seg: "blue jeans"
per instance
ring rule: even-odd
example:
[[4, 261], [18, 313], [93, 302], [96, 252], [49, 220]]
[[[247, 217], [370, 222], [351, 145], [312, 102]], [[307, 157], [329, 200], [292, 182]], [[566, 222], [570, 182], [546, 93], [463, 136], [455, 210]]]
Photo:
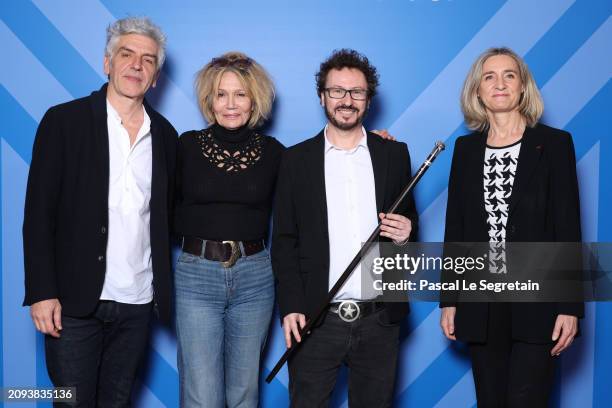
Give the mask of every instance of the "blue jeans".
[[224, 268], [220, 263], [182, 252], [178, 260], [175, 272], [176, 304], [176, 316], [181, 406], [214, 408], [235, 407], [257, 407], [261, 352], [264, 346], [272, 313], [274, 297], [274, 282], [268, 249], [251, 256], [240, 258], [231, 268]]

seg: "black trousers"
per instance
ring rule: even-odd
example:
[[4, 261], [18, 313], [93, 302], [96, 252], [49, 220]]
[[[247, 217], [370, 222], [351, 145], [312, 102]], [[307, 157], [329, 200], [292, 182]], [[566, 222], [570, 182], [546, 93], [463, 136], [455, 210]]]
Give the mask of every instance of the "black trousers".
[[129, 407], [131, 392], [138, 366], [144, 354], [148, 341], [152, 303], [141, 305], [119, 303], [111, 301], [100, 301], [93, 315], [81, 319], [62, 315], [62, 329], [60, 338], [45, 336], [45, 346], [47, 370], [55, 387], [76, 387], [76, 404], [57, 403], [53, 406], [96, 407]]
[[342, 321], [337, 314], [329, 312], [323, 323], [312, 332], [289, 361], [289, 385], [291, 408], [308, 408], [327, 407], [336, 382], [338, 371], [342, 364], [348, 365], [348, 393], [349, 407], [365, 407], [369, 408], [388, 407], [392, 405], [399, 341], [399, 324], [382, 326], [377, 319], [380, 311], [350, 323]]
[[478, 407], [483, 408], [539, 408], [548, 406], [555, 370], [555, 358], [549, 355], [554, 343], [539, 344], [527, 343], [513, 340], [511, 330], [511, 312], [510, 305], [506, 303], [490, 303], [487, 336], [487, 343], [469, 343], [469, 347], [476, 390]]

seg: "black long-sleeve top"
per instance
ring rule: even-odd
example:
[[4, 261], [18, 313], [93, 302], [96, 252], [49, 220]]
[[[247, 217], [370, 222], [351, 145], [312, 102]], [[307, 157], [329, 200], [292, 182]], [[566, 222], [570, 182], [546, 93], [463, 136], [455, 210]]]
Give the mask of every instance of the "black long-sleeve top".
[[273, 137], [265, 136], [245, 126], [235, 130], [228, 130], [216, 124], [206, 129], [185, 132], [179, 139], [177, 170], [177, 192], [175, 224], [174, 229], [177, 236], [191, 236], [214, 240], [255, 240], [267, 237], [274, 190], [281, 156], [284, 146]]

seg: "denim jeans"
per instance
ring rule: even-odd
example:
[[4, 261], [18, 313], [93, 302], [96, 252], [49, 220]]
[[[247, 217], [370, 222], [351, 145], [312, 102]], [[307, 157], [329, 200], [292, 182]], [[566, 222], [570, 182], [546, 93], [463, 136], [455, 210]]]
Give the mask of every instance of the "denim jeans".
[[266, 339], [273, 307], [274, 295], [274, 285], [269, 252], [265, 249], [251, 256], [239, 258], [235, 265], [227, 269], [217, 262], [183, 252], [179, 257], [175, 272], [176, 304], [176, 316], [181, 406], [214, 408], [257, 407], [261, 352]]
[[111, 301], [100, 301], [92, 316], [78, 318], [62, 315], [62, 329], [60, 339], [45, 335], [45, 350], [47, 370], [55, 387], [76, 387], [76, 403], [55, 403], [54, 406], [96, 407], [104, 408], [111, 407], [129, 407], [131, 392], [138, 367], [145, 352], [148, 341], [152, 304], [128, 304]]

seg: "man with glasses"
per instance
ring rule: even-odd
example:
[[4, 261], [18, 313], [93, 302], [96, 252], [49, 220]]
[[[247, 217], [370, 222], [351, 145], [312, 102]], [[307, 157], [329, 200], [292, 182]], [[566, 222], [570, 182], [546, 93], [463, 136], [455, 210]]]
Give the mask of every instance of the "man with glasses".
[[[328, 292], [381, 219], [382, 223], [380, 241], [402, 245], [416, 235], [417, 215], [412, 195], [401, 205], [396, 214], [384, 214], [411, 178], [410, 158], [405, 144], [383, 139], [365, 130], [362, 123], [378, 85], [378, 74], [366, 57], [353, 50], [343, 49], [335, 52], [322, 64], [316, 76], [318, 95], [328, 120], [326, 126], [318, 135], [287, 150], [282, 160], [276, 194], [272, 251], [273, 265], [278, 284], [277, 291], [286, 344], [290, 348], [292, 341], [303, 342], [299, 330], [325, 300]], [[349, 367], [349, 406], [354, 407], [390, 406], [392, 402], [399, 337], [399, 325], [408, 310], [406, 303], [383, 303], [371, 285], [362, 285], [361, 268], [358, 264], [353, 274], [337, 294], [325, 315], [289, 361], [290, 396], [293, 407], [327, 406], [334, 387], [338, 370], [343, 363]], [[373, 252], [378, 253], [378, 246], [373, 246]]]

